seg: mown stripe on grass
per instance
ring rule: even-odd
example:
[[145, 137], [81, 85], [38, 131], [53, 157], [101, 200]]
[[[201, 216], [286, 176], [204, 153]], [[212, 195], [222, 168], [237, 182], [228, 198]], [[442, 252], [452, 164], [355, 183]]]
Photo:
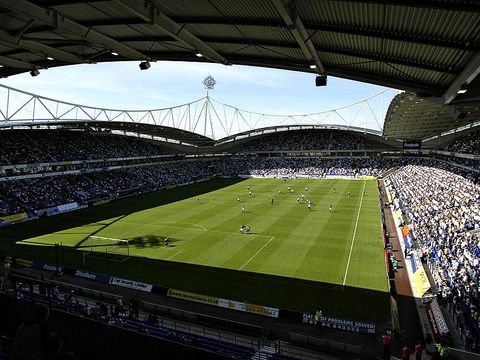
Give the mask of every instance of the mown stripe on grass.
[[351, 242], [349, 254], [346, 267], [342, 285], [344, 286], [345, 285], [349, 267], [350, 265], [351, 257], [357, 231], [358, 223], [360, 214], [362, 207], [364, 195], [366, 181], [363, 181], [363, 186], [361, 194], [359, 206], [358, 207], [354, 230]]

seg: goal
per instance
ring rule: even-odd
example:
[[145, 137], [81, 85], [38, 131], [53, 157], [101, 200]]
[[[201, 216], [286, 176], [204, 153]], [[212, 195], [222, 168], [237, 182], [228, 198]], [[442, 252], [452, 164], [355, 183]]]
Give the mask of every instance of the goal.
[[88, 237], [87, 243], [88, 245], [83, 249], [87, 248], [88, 250], [84, 250], [83, 255], [85, 265], [85, 256], [92, 257], [101, 258], [107, 260], [122, 262], [126, 260], [130, 257], [130, 247], [129, 240], [106, 237], [92, 235]]

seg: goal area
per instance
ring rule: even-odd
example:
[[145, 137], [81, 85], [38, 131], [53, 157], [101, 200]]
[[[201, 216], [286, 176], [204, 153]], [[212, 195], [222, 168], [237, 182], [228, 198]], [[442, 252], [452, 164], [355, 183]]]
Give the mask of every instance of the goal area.
[[130, 245], [129, 240], [114, 238], [90, 235], [87, 240], [88, 245], [84, 247], [83, 256], [83, 261], [85, 265], [85, 257], [91, 257], [104, 259], [109, 261], [113, 261], [122, 262], [127, 260], [130, 256]]

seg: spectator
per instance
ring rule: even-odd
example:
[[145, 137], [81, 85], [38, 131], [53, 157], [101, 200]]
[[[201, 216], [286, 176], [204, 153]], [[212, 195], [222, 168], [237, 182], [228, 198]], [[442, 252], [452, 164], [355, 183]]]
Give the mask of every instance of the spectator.
[[410, 350], [407, 345], [404, 345], [402, 349], [402, 360], [409, 360], [410, 356]]
[[417, 342], [414, 349], [415, 355], [416, 360], [421, 360], [423, 351], [423, 348], [421, 342]]
[[22, 323], [16, 332], [12, 343], [10, 356], [12, 360], [36, 360], [43, 357], [46, 347], [49, 335], [46, 323], [49, 313], [48, 307], [41, 307], [39, 311], [33, 312], [26, 321]]
[[443, 149], [445, 151], [460, 153], [480, 155], [480, 131], [476, 131], [463, 136], [444, 146]]

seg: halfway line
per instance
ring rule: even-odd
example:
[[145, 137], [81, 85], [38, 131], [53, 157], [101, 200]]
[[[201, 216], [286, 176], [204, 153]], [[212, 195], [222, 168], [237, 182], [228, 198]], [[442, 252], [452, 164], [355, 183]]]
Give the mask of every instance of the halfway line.
[[342, 286], [344, 286], [346, 282], [346, 278], [348, 271], [352, 253], [353, 247], [355, 240], [356, 233], [359, 219], [359, 217], [362, 205], [365, 187], [366, 182], [364, 179], [364, 181], [361, 198], [359, 207], [358, 209], [356, 221], [351, 245], [349, 255], [345, 272], [343, 279], [343, 283]]
[[272, 236], [269, 241], [252, 256], [239, 270], [242, 270], [252, 259], [268, 245], [275, 237], [276, 236]]

